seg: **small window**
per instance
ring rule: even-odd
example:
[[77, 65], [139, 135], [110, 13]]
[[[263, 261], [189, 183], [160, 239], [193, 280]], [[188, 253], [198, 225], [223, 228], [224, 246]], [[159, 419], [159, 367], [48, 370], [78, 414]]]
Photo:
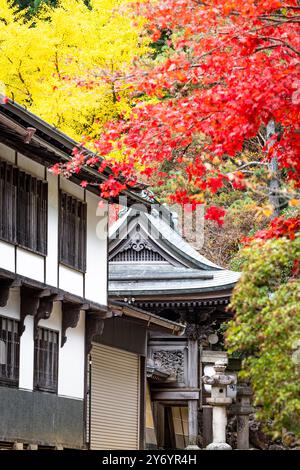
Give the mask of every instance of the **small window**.
[[59, 346], [58, 348], [59, 335], [57, 331], [39, 327], [37, 333], [37, 338], [35, 339], [34, 352], [34, 389], [50, 392], [57, 393], [58, 381], [58, 356]]
[[63, 192], [60, 192], [60, 220], [59, 253], [59, 262], [82, 272], [86, 272], [86, 236], [87, 214], [87, 204], [74, 197]]
[[0, 317], [0, 383], [5, 385], [18, 386], [19, 372], [19, 347], [18, 324], [19, 322], [13, 319], [2, 317]]
[[7, 162], [0, 161], [0, 238], [6, 241], [29, 249], [43, 255], [47, 255], [47, 214], [48, 192], [47, 182], [42, 181], [20, 170]]

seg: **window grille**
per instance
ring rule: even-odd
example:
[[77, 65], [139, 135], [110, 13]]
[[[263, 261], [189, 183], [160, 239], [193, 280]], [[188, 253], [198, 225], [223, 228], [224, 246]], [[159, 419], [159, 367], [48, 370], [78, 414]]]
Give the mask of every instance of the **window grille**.
[[18, 321], [16, 320], [4, 317], [0, 317], [0, 383], [3, 384], [15, 386], [18, 386], [19, 374], [19, 348]]
[[22, 171], [10, 164], [4, 161], [0, 161], [0, 238], [8, 242], [22, 246], [43, 255], [47, 255], [47, 216], [48, 194], [48, 187], [47, 182], [42, 181]]
[[56, 331], [44, 328], [38, 327], [37, 335], [34, 346], [34, 388], [39, 390], [57, 393], [58, 381], [58, 364], [59, 342], [59, 333]]
[[86, 237], [87, 215], [87, 204], [68, 194], [61, 192], [60, 195], [60, 226], [59, 249], [59, 261], [64, 264], [82, 272], [86, 272]]

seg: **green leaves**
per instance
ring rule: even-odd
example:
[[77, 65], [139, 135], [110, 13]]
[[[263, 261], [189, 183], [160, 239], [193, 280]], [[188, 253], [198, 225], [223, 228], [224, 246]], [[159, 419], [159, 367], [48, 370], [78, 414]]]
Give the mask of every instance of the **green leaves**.
[[242, 251], [244, 274], [233, 295], [231, 307], [235, 312], [235, 318], [230, 322], [226, 335], [226, 342], [230, 353], [243, 352], [247, 356], [243, 363], [243, 374], [250, 378], [255, 393], [255, 403], [259, 406], [258, 417], [264, 421], [272, 419], [272, 434], [280, 433], [283, 427], [294, 432], [300, 436], [300, 421], [298, 417], [300, 406], [300, 365], [293, 359], [297, 342], [300, 338], [300, 278], [294, 275], [293, 268], [295, 261], [300, 259], [300, 235], [293, 240], [285, 238], [263, 242], [254, 242]]

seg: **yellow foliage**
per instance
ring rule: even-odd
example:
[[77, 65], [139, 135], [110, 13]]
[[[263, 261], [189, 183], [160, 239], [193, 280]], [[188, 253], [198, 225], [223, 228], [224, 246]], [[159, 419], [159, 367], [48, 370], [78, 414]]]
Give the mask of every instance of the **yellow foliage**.
[[42, 4], [36, 16], [28, 20], [25, 12], [18, 13], [10, 1], [0, 0], [0, 78], [1, 88], [7, 96], [25, 106], [31, 111], [74, 138], [79, 140], [82, 135], [96, 133], [106, 121], [121, 113], [127, 113], [130, 107], [129, 86], [128, 80], [122, 80], [133, 60], [147, 51], [147, 45], [140, 33], [145, 20], [130, 14], [129, 0], [91, 0], [88, 8], [82, 0], [60, 0], [55, 8]]
[[298, 199], [292, 199], [289, 201], [289, 205], [292, 207], [296, 207], [300, 206], [300, 200]]

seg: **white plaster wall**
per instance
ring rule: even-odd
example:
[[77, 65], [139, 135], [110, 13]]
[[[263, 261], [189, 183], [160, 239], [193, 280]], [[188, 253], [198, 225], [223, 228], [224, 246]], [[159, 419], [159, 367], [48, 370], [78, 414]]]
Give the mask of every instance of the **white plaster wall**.
[[[40, 320], [38, 326], [47, 328], [59, 331], [59, 335], [61, 331], [62, 312], [61, 311], [61, 302], [54, 302], [52, 312], [49, 319], [45, 320], [45, 319]], [[59, 343], [61, 338], [59, 336]]]
[[54, 302], [52, 313], [48, 320], [42, 320], [39, 322], [39, 326], [59, 331], [59, 350], [58, 383], [58, 395], [62, 395], [68, 397], [82, 399], [84, 395], [84, 357], [85, 351], [84, 347], [85, 339], [85, 312], [81, 312], [80, 319], [76, 328], [68, 328], [66, 333], [67, 337], [67, 340], [63, 347], [60, 346], [61, 342], [61, 329], [62, 319], [61, 302]]
[[48, 254], [46, 260], [46, 283], [53, 286], [57, 287], [58, 283], [58, 177], [48, 172], [47, 176], [48, 184], [48, 250]]
[[[19, 388], [30, 390], [33, 388], [33, 368], [34, 352], [33, 329], [33, 316], [27, 316], [25, 320], [25, 330], [20, 339], [20, 352], [19, 375]], [[20, 288], [10, 288], [9, 298], [6, 306], [0, 309], [0, 315], [18, 320], [20, 319]]]
[[[67, 328], [67, 341], [61, 349], [61, 327], [62, 321], [61, 302], [54, 302], [52, 314], [48, 320], [40, 320], [39, 326], [55, 330], [59, 332], [59, 352], [58, 387], [58, 394], [72, 398], [83, 399], [84, 395], [84, 373], [85, 369], [84, 365], [85, 355], [85, 312], [81, 312], [77, 328]], [[27, 390], [33, 390], [34, 366], [34, 318], [29, 314], [25, 320], [25, 329], [20, 339], [19, 388]], [[6, 306], [0, 309], [0, 315], [20, 320], [20, 288], [11, 288], [9, 298]]]
[[4, 242], [0, 240], [0, 267], [7, 270], [14, 272], [15, 270], [15, 247], [12, 245], [8, 243]]
[[61, 349], [60, 347], [58, 389], [58, 394], [61, 395], [74, 398], [83, 399], [84, 397], [84, 379], [85, 363], [84, 365], [85, 349], [84, 341], [85, 335], [85, 312], [81, 311], [80, 318], [76, 328], [68, 328], [66, 333], [67, 337], [67, 341]]
[[25, 330], [22, 335], [20, 341], [20, 353], [19, 376], [19, 388], [29, 390], [33, 390], [34, 361], [34, 318], [29, 314], [25, 319]]
[[44, 282], [44, 257], [18, 247], [17, 250], [17, 267], [16, 272], [19, 274], [38, 281]]
[[0, 157], [2, 160], [6, 160], [14, 164], [15, 162], [15, 151], [9, 147], [1, 143], [0, 144]]
[[87, 212], [87, 269], [85, 277], [85, 297], [90, 300], [106, 305], [107, 303], [107, 212], [98, 208], [99, 196], [86, 192]]
[[77, 271], [62, 265], [60, 265], [59, 270], [59, 288], [78, 296], [83, 296], [83, 292], [84, 278], [83, 274]]
[[60, 186], [61, 190], [79, 199], [84, 200], [84, 189], [78, 185], [65, 178], [61, 177], [60, 182]]
[[28, 173], [41, 179], [44, 179], [45, 169], [46, 168], [42, 165], [19, 153], [18, 154], [17, 158], [18, 166], [21, 170], [22, 169]]

